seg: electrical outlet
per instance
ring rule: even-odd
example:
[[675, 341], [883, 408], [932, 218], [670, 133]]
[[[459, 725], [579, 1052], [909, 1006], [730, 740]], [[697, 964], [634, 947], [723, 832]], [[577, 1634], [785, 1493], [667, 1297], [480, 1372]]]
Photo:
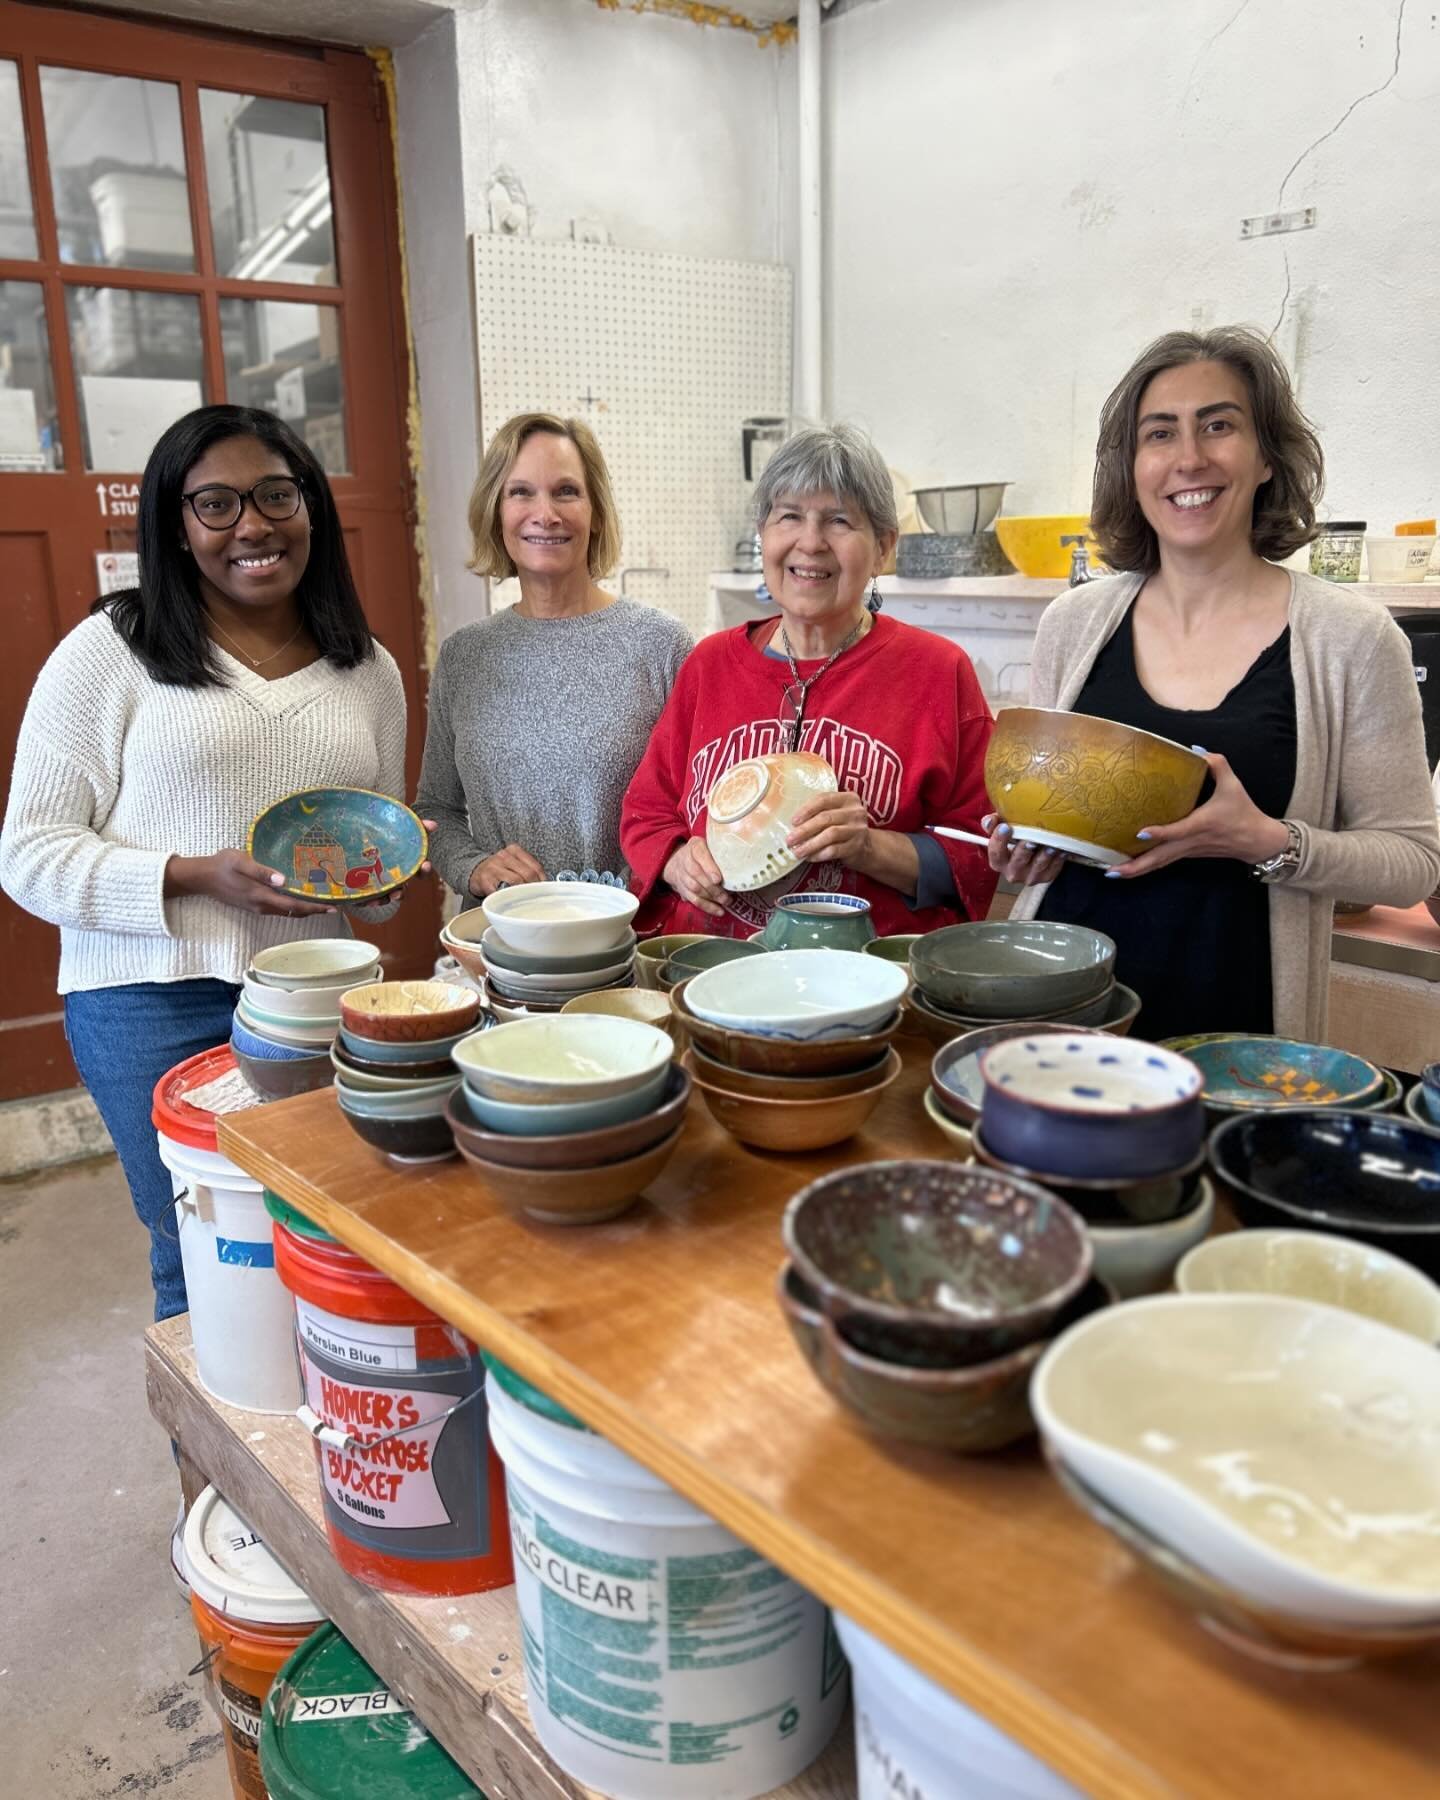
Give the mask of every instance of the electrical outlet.
[[1284, 212], [1270, 213], [1242, 219], [1240, 233], [1242, 240], [1314, 228], [1317, 224], [1317, 207], [1309, 206]]

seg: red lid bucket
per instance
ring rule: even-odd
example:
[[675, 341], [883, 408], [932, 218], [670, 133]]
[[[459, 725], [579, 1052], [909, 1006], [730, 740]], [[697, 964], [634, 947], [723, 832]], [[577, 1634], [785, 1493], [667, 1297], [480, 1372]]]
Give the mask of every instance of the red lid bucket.
[[218, 1155], [218, 1141], [214, 1114], [190, 1103], [186, 1096], [236, 1069], [235, 1059], [229, 1045], [222, 1045], [188, 1058], [163, 1075], [153, 1091], [152, 1122], [158, 1131], [174, 1142]]

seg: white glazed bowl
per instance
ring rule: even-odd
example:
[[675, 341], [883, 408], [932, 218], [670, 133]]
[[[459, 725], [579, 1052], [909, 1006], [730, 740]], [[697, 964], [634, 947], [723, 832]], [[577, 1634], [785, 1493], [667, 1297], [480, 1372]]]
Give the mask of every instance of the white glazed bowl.
[[564, 956], [600, 951], [626, 941], [639, 898], [625, 890], [592, 883], [544, 881], [502, 889], [484, 899], [481, 910], [501, 941], [515, 951], [539, 956]]
[[889, 1020], [904, 997], [910, 981], [906, 967], [856, 952], [822, 949], [771, 952], [724, 963], [695, 975], [684, 988], [687, 1005], [700, 1019], [723, 1028], [794, 1041], [815, 1041], [870, 1032]]
[[1188, 1252], [1176, 1271], [1176, 1285], [1181, 1293], [1265, 1293], [1303, 1299], [1344, 1309], [1408, 1333], [1431, 1345], [1440, 1342], [1440, 1287], [1415, 1268], [1386, 1251], [1339, 1236], [1316, 1232], [1255, 1229], [1225, 1234]]
[[485, 973], [502, 988], [517, 996], [532, 995], [542, 1000], [586, 992], [605, 987], [624, 976], [631, 965], [624, 960], [593, 970], [576, 973], [528, 974], [508, 969], [492, 962], [481, 953]]
[[821, 756], [805, 751], [750, 758], [731, 766], [712, 785], [708, 793], [705, 834], [707, 846], [721, 871], [725, 887], [732, 892], [750, 891], [773, 884], [799, 867], [799, 859], [786, 843], [798, 810], [818, 796], [838, 791], [835, 772]]
[[325, 1049], [332, 1043], [340, 1026], [339, 1009], [319, 1021], [282, 1019], [270, 1013], [258, 1011], [243, 996], [235, 1008], [235, 1017], [256, 1036], [288, 1047]]
[[342, 978], [334, 985], [314, 985], [292, 990], [266, 986], [247, 973], [242, 986], [246, 1007], [263, 1020], [302, 1023], [335, 1022], [339, 1016], [339, 995], [354, 985]]
[[1201, 1176], [1196, 1201], [1189, 1211], [1167, 1220], [1110, 1225], [1085, 1223], [1093, 1251], [1093, 1270], [1122, 1300], [1166, 1290], [1182, 1258], [1208, 1237], [1215, 1216], [1215, 1192], [1210, 1178]]
[[1413, 1337], [1344, 1311], [1292, 1298], [1244, 1294], [1165, 1296], [1130, 1302], [1084, 1319], [1054, 1341], [1038, 1365], [1029, 1398], [1050, 1450], [1103, 1499], [1233, 1591], [1289, 1617], [1334, 1625], [1393, 1626], [1440, 1620], [1440, 1357]]
[[247, 976], [266, 989], [297, 991], [308, 988], [330, 988], [340, 991], [370, 979], [381, 960], [378, 948], [355, 938], [330, 939], [301, 939], [257, 952]]
[[669, 1065], [675, 1049], [668, 1033], [635, 1020], [589, 1015], [555, 1015], [520, 1018], [464, 1040], [452, 1053], [469, 1090], [487, 1099], [541, 1106], [610, 1098], [644, 1086]]

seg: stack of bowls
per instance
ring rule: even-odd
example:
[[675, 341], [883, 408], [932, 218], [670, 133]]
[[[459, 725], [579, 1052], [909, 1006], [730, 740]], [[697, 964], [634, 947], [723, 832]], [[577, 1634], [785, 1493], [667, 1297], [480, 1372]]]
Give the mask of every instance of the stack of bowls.
[[909, 961], [914, 987], [909, 1000], [919, 1025], [935, 1043], [943, 1043], [963, 1033], [1000, 1022], [1037, 1021], [1126, 1035], [1139, 1011], [1139, 996], [1114, 980], [1115, 943], [1104, 934], [1080, 925], [1046, 921], [987, 921], [945, 927], [920, 937], [911, 948]]
[[340, 1109], [356, 1133], [399, 1167], [441, 1160], [454, 1154], [454, 1145], [445, 1116], [445, 1103], [460, 1080], [451, 1054], [469, 1035], [477, 1035], [494, 1021], [482, 1015], [479, 998], [470, 988], [439, 981], [378, 982], [351, 989], [341, 996], [341, 1028], [332, 1052], [336, 1093]]
[[441, 931], [441, 945], [470, 975], [483, 983], [488, 1004], [504, 1019], [525, 1014], [557, 1013], [575, 995], [632, 984], [636, 939], [631, 923], [639, 901], [626, 891], [598, 883], [546, 881], [505, 888], [486, 898], [480, 908], [458, 915]]
[[[926, 1115], [952, 1143], [963, 1160], [973, 1158], [972, 1130], [980, 1115], [985, 1086], [980, 1069], [980, 1055], [991, 1046], [1014, 1037], [1063, 1033], [1075, 1029], [1066, 1026], [1021, 1021], [993, 1025], [966, 1032], [943, 1043], [931, 1061], [931, 1083], [923, 1102]], [[1077, 1035], [1092, 1035], [1087, 1029]]]
[[684, 1061], [716, 1122], [740, 1142], [762, 1150], [811, 1151], [846, 1140], [862, 1127], [900, 1071], [900, 1058], [889, 1042], [899, 1027], [907, 977], [901, 967], [852, 951], [811, 949], [765, 953], [763, 960], [734, 960], [703, 972], [670, 991], [677, 1021], [691, 1042]]
[[327, 1085], [333, 1077], [329, 1051], [340, 1023], [339, 996], [358, 982], [373, 980], [380, 969], [380, 952], [372, 945], [352, 938], [299, 940], [260, 951], [245, 974], [243, 992], [234, 1016], [231, 1045], [236, 1063], [250, 1086], [267, 1099], [281, 1099]]
[[676, 987], [694, 976], [721, 965], [767, 954], [770, 948], [758, 935], [745, 939], [713, 936], [677, 946], [658, 970], [655, 984], [661, 992], [670, 993]]
[[1433, 1525], [1440, 1508], [1440, 1362], [1431, 1346], [1385, 1324], [1309, 1300], [1253, 1293], [1211, 1293], [1147, 1299], [1087, 1320], [1062, 1335], [1040, 1362], [1030, 1395], [1051, 1463], [1068, 1492], [1217, 1636], [1264, 1661], [1289, 1669], [1336, 1669], [1440, 1640], [1440, 1556]]
[[713, 934], [701, 933], [676, 933], [657, 935], [640, 941], [637, 945], [634, 963], [634, 974], [637, 987], [657, 991], [661, 986], [661, 973], [675, 951], [708, 941]]
[[971, 1138], [975, 1160], [988, 1168], [1038, 1183], [1081, 1214], [1094, 1251], [1095, 1273], [1124, 1298], [1167, 1288], [1179, 1259], [1208, 1235], [1214, 1221], [1215, 1191], [1203, 1171], [1205, 1122], [1199, 1069], [1175, 1053], [1135, 1040], [1122, 1041], [1094, 1032], [1021, 1033], [979, 1050], [983, 1091]]
[[1202, 1071], [1204, 1104], [1212, 1125], [1243, 1113], [1303, 1107], [1342, 1107], [1347, 1109], [1387, 1111], [1398, 1105], [1404, 1089], [1400, 1080], [1371, 1062], [1340, 1049], [1277, 1036], [1219, 1032], [1164, 1040], [1164, 1046], [1190, 1058]]
[[1405, 1097], [1404, 1111], [1415, 1123], [1440, 1130], [1440, 1060], [1426, 1065], [1419, 1080]]
[[449, 1094], [445, 1117], [457, 1148], [507, 1208], [548, 1224], [598, 1223], [623, 1213], [661, 1172], [677, 1146], [690, 1088], [689, 1077], [673, 1065], [673, 1042], [664, 1030], [632, 1019], [576, 1014], [511, 1021], [457, 1045], [453, 1057], [463, 1084]]
[[1109, 1302], [1110, 1296], [1092, 1277], [1092, 1250], [1081, 1221], [1065, 1204], [1032, 1183], [948, 1162], [896, 1161], [856, 1166], [824, 1176], [793, 1196], [781, 1227], [789, 1259], [778, 1277], [779, 1300], [798, 1346], [822, 1384], [866, 1425], [884, 1435], [959, 1452], [990, 1450], [1018, 1440], [1034, 1429], [1028, 1403], [1029, 1378], [1047, 1343], [1070, 1323]]

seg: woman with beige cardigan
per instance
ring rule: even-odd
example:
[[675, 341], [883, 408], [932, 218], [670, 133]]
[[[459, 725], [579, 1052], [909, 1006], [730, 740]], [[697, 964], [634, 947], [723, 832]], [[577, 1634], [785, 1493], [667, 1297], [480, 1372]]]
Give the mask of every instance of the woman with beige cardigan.
[[1041, 618], [1032, 665], [1031, 704], [1100, 715], [1193, 745], [1207, 754], [1212, 777], [1189, 819], [1141, 831], [1150, 848], [1121, 867], [1103, 872], [1015, 842], [1007, 825], [992, 829], [990, 864], [1026, 887], [1014, 916], [1075, 920], [1108, 932], [1118, 943], [1117, 974], [1142, 995], [1139, 1029], [1148, 1038], [1226, 1028], [1324, 1041], [1334, 899], [1413, 906], [1440, 885], [1440, 844], [1425, 758], [1419, 694], [1407, 641], [1381, 604], [1276, 565], [1312, 538], [1324, 467], [1318, 440], [1297, 405], [1283, 364], [1257, 332], [1233, 328], [1163, 336], [1142, 353], [1102, 409], [1091, 521], [1102, 555], [1121, 573], [1058, 598]]

